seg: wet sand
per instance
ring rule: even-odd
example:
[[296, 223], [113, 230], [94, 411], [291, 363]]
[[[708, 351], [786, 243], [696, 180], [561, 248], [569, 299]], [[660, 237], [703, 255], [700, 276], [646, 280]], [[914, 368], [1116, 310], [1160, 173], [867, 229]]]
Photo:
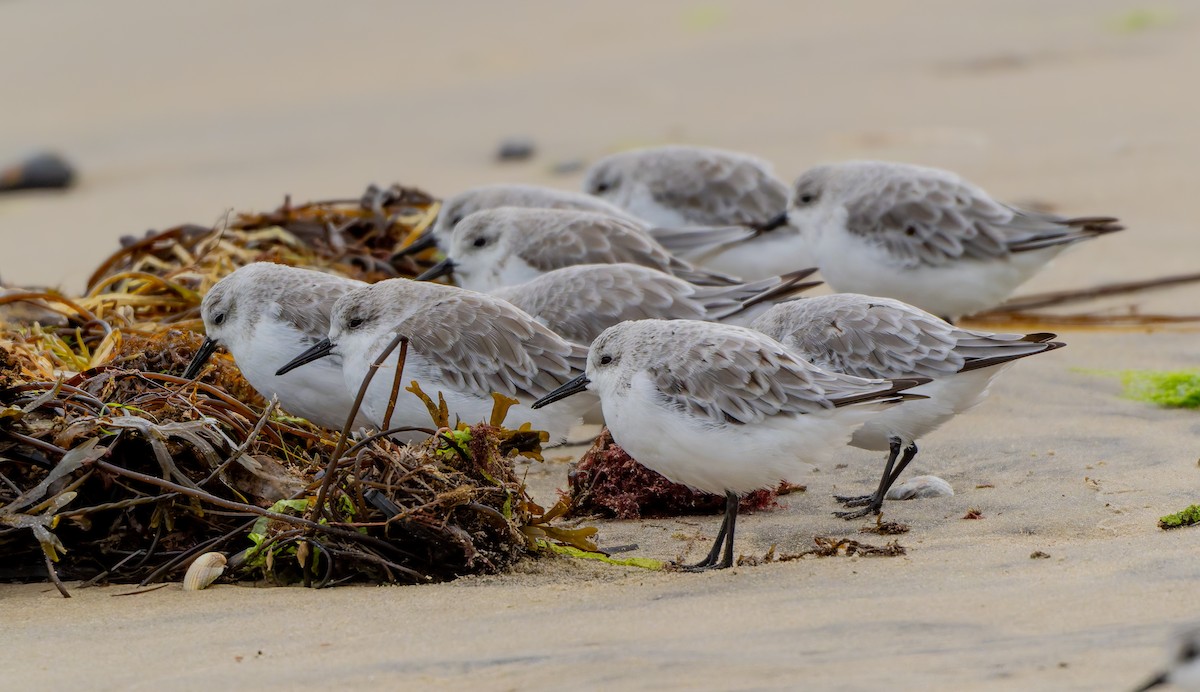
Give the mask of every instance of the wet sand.
[[[1200, 94], [1184, 86], [1200, 69], [1200, 9], [1181, 1], [1148, 6], [1110, 0], [886, 3], [608, 3], [586, 6], [529, 2], [448, 6], [363, 3], [323, 14], [314, 1], [170, 7], [130, 0], [56, 3], [0, 2], [0, 43], [22, 59], [0, 61], [4, 109], [0, 161], [33, 148], [54, 147], [79, 164], [83, 182], [71, 192], [0, 196], [0, 276], [7, 282], [57, 284], [75, 291], [120, 235], [186, 222], [216, 223], [230, 210], [271, 208], [283, 200], [357, 195], [368, 182], [414, 184], [441, 196], [489, 180], [522, 180], [576, 188], [580, 175], [553, 175], [551, 164], [641, 145], [683, 141], [739, 149], [767, 157], [785, 179], [816, 162], [850, 158], [894, 159], [953, 168], [1005, 200], [1049, 202], [1061, 213], [1119, 215], [1130, 229], [1067, 253], [1022, 292], [1195, 271], [1200, 250], [1194, 211]], [[65, 601], [48, 585], [0, 585], [1, 666], [13, 688], [292, 688], [303, 683], [374, 687], [528, 688], [577, 687], [892, 689], [1118, 689], [1130, 687], [1163, 661], [1166, 637], [1181, 623], [1200, 620], [1200, 530], [1159, 531], [1155, 519], [1200, 500], [1200, 417], [1122, 399], [1118, 382], [1094, 370], [1196, 367], [1197, 333], [1059, 329], [1069, 348], [1015, 365], [982, 406], [924, 440], [912, 472], [940, 475], [956, 488], [954, 498], [890, 503], [885, 517], [911, 524], [906, 557], [810, 559], [695, 576], [541, 559], [512, 574], [420, 587], [351, 587], [319, 591], [224, 586], [185, 595], [177, 586], [119, 599], [131, 586], [78, 589]], [[834, 466], [810, 473], [807, 493], [785, 497], [784, 508], [739, 519], [738, 552], [749, 555], [807, 549], [816, 534], [885, 542], [831, 516], [833, 493], [871, 488], [883, 458], [847, 448]], [[696, 559], [716, 531], [718, 517], [600, 523], [602, 544], [639, 543], [638, 556]], [[531, 163], [495, 164], [493, 150], [509, 134], [534, 138], [539, 154]], [[530, 466], [530, 486], [544, 500], [565, 483], [565, 462]], [[1195, 288], [1146, 296], [1148, 311], [1196, 312]], [[974, 507], [984, 519], [960, 519]]]

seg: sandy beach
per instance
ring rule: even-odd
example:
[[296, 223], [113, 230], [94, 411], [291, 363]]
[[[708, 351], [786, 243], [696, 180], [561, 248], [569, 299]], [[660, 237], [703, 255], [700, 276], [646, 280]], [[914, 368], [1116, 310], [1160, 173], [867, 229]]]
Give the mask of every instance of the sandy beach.
[[[1200, 92], [1188, 86], [1200, 72], [1200, 7], [1186, 2], [925, 0], [907, 3], [668, 2], [358, 3], [333, 9], [311, 1], [177, 5], [132, 0], [0, 3], [1, 163], [47, 147], [77, 163], [82, 181], [68, 192], [0, 195], [0, 276], [7, 283], [53, 285], [76, 291], [121, 235], [188, 222], [216, 224], [231, 210], [274, 208], [289, 193], [294, 200], [357, 196], [369, 182], [413, 184], [439, 196], [491, 181], [530, 181], [576, 190], [581, 173], [555, 174], [554, 165], [642, 145], [690, 142], [747, 151], [771, 160], [785, 179], [821, 161], [857, 158], [899, 160], [954, 169], [1005, 201], [1046, 203], [1065, 215], [1118, 215], [1129, 229], [1068, 252], [1020, 293], [1197, 271], [1200, 246], [1194, 209], [1200, 144]], [[514, 573], [419, 587], [265, 588], [225, 585], [185, 594], [177, 584], [133, 597], [129, 585], [74, 589], [68, 601], [47, 584], [0, 585], [2, 687], [57, 689], [293, 689], [303, 684], [365, 689], [711, 688], [716, 689], [1129, 689], [1165, 662], [1167, 639], [1180, 625], [1200, 621], [1200, 528], [1160, 531], [1156, 518], [1200, 501], [1200, 416], [1125, 399], [1113, 370], [1197, 367], [1197, 329], [1057, 330], [1068, 348], [1016, 364], [983, 405], [924, 439], [910, 475], [933, 473], [952, 483], [955, 497], [887, 504], [885, 518], [910, 524], [905, 557], [809, 559], [702, 574], [661, 573], [561, 559], [531, 561]], [[873, 488], [883, 456], [848, 448], [778, 509], [742, 517], [737, 552], [749, 556], [804, 550], [816, 535], [886, 542], [832, 516], [834, 494]], [[719, 516], [598, 523], [602, 545], [638, 544], [637, 556], [698, 559], [715, 533]], [[551, 502], [576, 448], [527, 469], [534, 497]], [[1138, 297], [1146, 312], [1196, 313], [1198, 294], [1194, 287]], [[529, 163], [496, 164], [494, 150], [508, 136], [530, 137], [538, 153]]]

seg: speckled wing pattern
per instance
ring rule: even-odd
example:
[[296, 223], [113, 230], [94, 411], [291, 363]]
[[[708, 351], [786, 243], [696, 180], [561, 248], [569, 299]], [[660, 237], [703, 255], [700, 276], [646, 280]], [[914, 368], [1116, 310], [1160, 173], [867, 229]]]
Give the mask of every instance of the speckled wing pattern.
[[495, 392], [524, 399], [538, 398], [550, 392], [583, 370], [588, 352], [585, 347], [565, 341], [507, 302], [487, 295], [461, 291], [430, 303], [398, 325], [398, 330], [409, 336], [411, 347], [437, 369], [440, 378], [455, 389], [485, 396]]
[[686, 282], [668, 274], [644, 267], [628, 264], [610, 265], [584, 265], [556, 270], [523, 284], [494, 291], [492, 295], [502, 298], [542, 320], [554, 331], [568, 340], [583, 344], [591, 343], [605, 328], [623, 321], [656, 318], [679, 319], [704, 319], [706, 315], [702, 306], [690, 297], [697, 289]]
[[893, 378], [915, 376], [938, 378], [1039, 353], [1061, 345], [1047, 343], [1055, 334], [994, 334], [958, 328], [930, 314], [896, 300], [849, 294], [839, 294], [799, 300], [775, 306], [758, 318], [751, 326], [796, 350], [820, 367], [864, 378]]
[[1121, 229], [1112, 218], [1067, 218], [1019, 210], [992, 200], [986, 193], [965, 181], [931, 172], [902, 171], [864, 188], [846, 198], [846, 228], [851, 233], [883, 246], [896, 263], [906, 268], [942, 265], [963, 259], [986, 260], [1000, 258], [1012, 253], [1069, 243]]
[[682, 328], [671, 354], [647, 368], [652, 381], [668, 405], [715, 424], [747, 424], [782, 415], [808, 414], [855, 402], [892, 398], [899, 389], [913, 386], [918, 382], [865, 381], [819, 370], [793, 356], [778, 343], [745, 330], [691, 333]]
[[522, 258], [531, 266], [543, 272], [579, 264], [610, 264], [626, 262], [660, 270], [698, 284], [713, 285], [736, 283], [736, 279], [697, 268], [673, 256], [637, 225], [631, 222], [598, 214], [586, 214], [564, 221], [540, 234], [536, 243], [531, 243], [522, 253]]
[[651, 196], [658, 202], [679, 212], [689, 223], [711, 225], [734, 224], [753, 226], [764, 224], [786, 209], [788, 201], [788, 190], [786, 185], [772, 176], [762, 165], [752, 160], [737, 157], [696, 154], [689, 152], [685, 159], [671, 161], [670, 175], [661, 175], [650, 180], [648, 186]]
[[303, 284], [290, 286], [289, 290], [279, 292], [273, 297], [272, 304], [273, 316], [294, 326], [314, 342], [327, 337], [329, 330], [331, 313], [334, 305], [340, 297], [351, 290], [364, 286], [363, 282], [308, 270]]

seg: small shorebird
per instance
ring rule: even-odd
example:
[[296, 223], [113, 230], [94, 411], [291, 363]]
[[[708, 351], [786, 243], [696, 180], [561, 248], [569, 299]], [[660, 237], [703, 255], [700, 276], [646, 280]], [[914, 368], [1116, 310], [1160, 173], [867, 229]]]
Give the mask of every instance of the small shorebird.
[[736, 285], [742, 282], [736, 278], [697, 267], [673, 255], [636, 224], [602, 214], [580, 211], [503, 207], [474, 213], [460, 222], [456, 228], [445, 260], [418, 277], [425, 281], [452, 272], [464, 288], [486, 292], [505, 286], [523, 283], [555, 269], [582, 264], [632, 263], [662, 271], [699, 285]]
[[444, 201], [434, 224], [417, 240], [397, 253], [398, 257], [427, 249], [436, 245], [444, 252], [448, 251], [453, 232], [458, 223], [475, 212], [502, 207], [586, 211], [616, 218], [647, 232], [672, 253], [681, 254], [710, 251], [729, 246], [736, 246], [739, 242], [755, 235], [754, 230], [731, 225], [701, 228], [658, 228], [651, 223], [628, 214], [618, 207], [591, 195], [541, 186], [521, 184], [494, 184], [468, 189]]
[[744, 226], [757, 232], [748, 238], [698, 252], [686, 251], [678, 253], [697, 264], [750, 280], [788, 272], [791, 268], [815, 265], [798, 230], [787, 224], [788, 186], [774, 175], [773, 168], [766, 160], [732, 151], [696, 146], [663, 146], [616, 153], [594, 163], [585, 174], [583, 190], [657, 226], [676, 228], [700, 226]]
[[658, 270], [633, 263], [575, 265], [550, 271], [524, 283], [493, 289], [491, 294], [508, 301], [536, 318], [564, 338], [580, 344], [590, 344], [603, 330], [620, 322], [641, 319], [691, 319], [745, 325], [779, 301], [788, 299], [821, 282], [804, 280], [814, 269], [748, 283], [725, 286], [699, 286]]
[[[512, 426], [527, 421], [550, 434], [552, 441], [560, 441], [596, 400], [588, 398], [558, 411], [532, 411], [529, 404], [569, 380], [583, 368], [587, 348], [564, 340], [518, 308], [493, 296], [435, 283], [392, 279], [354, 289], [344, 294], [333, 307], [328, 336], [278, 369], [279, 376], [332, 355], [343, 358], [344, 390], [357, 392], [374, 361], [399, 333], [409, 340], [401, 383], [417, 381], [424, 392], [434, 398], [441, 391], [451, 413], [468, 424], [488, 420], [494, 404], [493, 391], [519, 400], [509, 411]], [[378, 426], [384, 426], [399, 358], [399, 349], [385, 361], [371, 382], [362, 403], [363, 413]], [[429, 426], [429, 410], [417, 396], [400, 389], [389, 426]]]
[[[266, 398], [277, 397], [282, 409], [324, 427], [337, 429], [342, 427], [352, 407], [353, 397], [345, 390], [341, 358], [331, 358], [310, 369], [283, 377], [275, 377], [275, 371], [287, 362], [289, 356], [325, 338], [329, 330], [330, 314], [334, 304], [342, 295], [365, 284], [361, 282], [321, 272], [260, 261], [239, 268], [215, 284], [202, 300], [201, 311], [207, 337], [182, 376], [189, 380], [196, 377], [219, 344], [227, 349], [247, 381]], [[356, 427], [370, 427], [370, 422], [360, 414], [355, 421]]]
[[896, 300], [853, 294], [837, 294], [784, 302], [770, 308], [750, 324], [752, 328], [778, 340], [820, 368], [860, 377], [889, 379], [919, 376], [932, 380], [910, 391], [928, 397], [885, 411], [856, 430], [849, 443], [857, 448], [890, 452], [877, 490], [870, 495], [837, 497], [844, 505], [863, 509], [837, 514], [849, 520], [880, 511], [887, 492], [918, 452], [915, 441], [957, 415], [981, 403], [994, 379], [1017, 359], [1062, 348], [1065, 344], [1052, 341], [1055, 333], [999, 334], [958, 328], [933, 315]]
[[1069, 245], [1123, 229], [1113, 217], [1070, 218], [1018, 209], [992, 199], [986, 192], [952, 172], [905, 164], [857, 161], [815, 167], [802, 174], [794, 183], [788, 214], [789, 223], [799, 229], [825, 281], [836, 291], [895, 298], [950, 320], [997, 306]]
[[735, 326], [688, 320], [645, 320], [621, 323], [604, 331], [590, 346], [586, 371], [533, 404], [536, 409], [589, 389], [599, 396], [604, 418], [615, 441], [636, 460], [673, 481], [706, 492], [726, 495], [726, 514], [710, 554], [692, 569], [724, 568], [733, 565], [733, 541], [740, 494], [771, 486], [799, 472], [805, 463], [823, 460], [827, 454], [846, 444], [855, 429], [887, 407], [908, 397], [902, 391], [926, 382], [927, 378], [872, 380], [826, 372], [799, 358], [782, 344], [758, 332]]

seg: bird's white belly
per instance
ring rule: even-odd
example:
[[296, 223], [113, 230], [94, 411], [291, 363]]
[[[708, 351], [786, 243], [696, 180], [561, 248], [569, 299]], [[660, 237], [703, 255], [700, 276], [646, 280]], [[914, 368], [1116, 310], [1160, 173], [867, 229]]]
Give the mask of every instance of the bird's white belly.
[[653, 386], [644, 374], [636, 374], [628, 391], [602, 397], [604, 418], [616, 442], [636, 460], [671, 480], [702, 491], [719, 494], [729, 490], [740, 493], [773, 486], [781, 480], [799, 476], [809, 464], [823, 462], [827, 454], [847, 443], [853, 430], [875, 413], [868, 407], [849, 407], [813, 414], [774, 417], [751, 425], [709, 424], [658, 404]]
[[1063, 248], [1057, 246], [1030, 252], [1019, 253], [991, 260], [960, 260], [938, 266], [922, 265], [911, 268], [900, 267], [880, 246], [871, 244], [844, 231], [824, 232], [814, 244], [815, 256], [823, 278], [833, 290], [894, 298], [918, 307], [939, 316], [953, 318], [976, 313], [999, 305]]
[[[245, 343], [230, 345], [230, 351], [247, 381], [261, 394], [268, 399], [277, 395], [281, 407], [288, 412], [327, 428], [341, 429], [352, 407], [353, 397], [346, 391], [341, 362], [339, 358], [325, 358], [305, 365], [282, 376], [275, 376], [276, 371], [308, 347], [311, 342], [298, 331], [264, 318], [250, 340]], [[361, 415], [356, 418], [356, 427], [370, 426], [370, 422]]]
[[1001, 365], [947, 376], [908, 390], [908, 394], [926, 395], [927, 399], [905, 401], [880, 413], [856, 431], [850, 441], [851, 446], [869, 450], [881, 451], [889, 449], [889, 439], [893, 436], [900, 438], [905, 445], [935, 430], [956, 415], [966, 411], [983, 401], [993, 378], [1011, 363]]
[[753, 281], [817, 266], [816, 258], [804, 236], [791, 227], [781, 227], [759, 236], [706, 253], [685, 256], [691, 261], [714, 271], [730, 274], [747, 281]]

